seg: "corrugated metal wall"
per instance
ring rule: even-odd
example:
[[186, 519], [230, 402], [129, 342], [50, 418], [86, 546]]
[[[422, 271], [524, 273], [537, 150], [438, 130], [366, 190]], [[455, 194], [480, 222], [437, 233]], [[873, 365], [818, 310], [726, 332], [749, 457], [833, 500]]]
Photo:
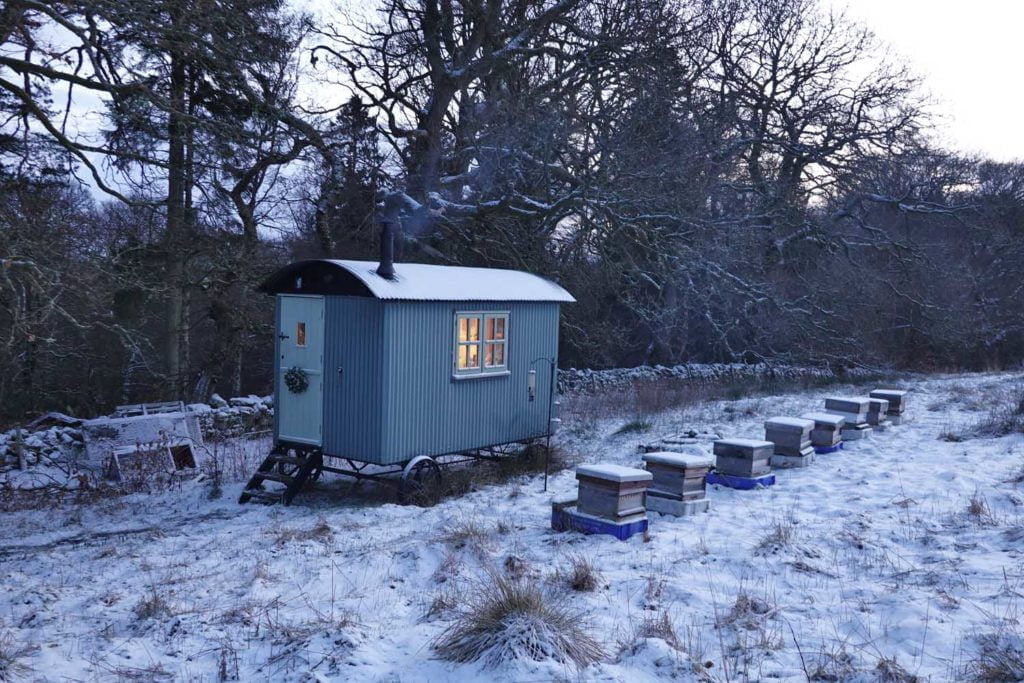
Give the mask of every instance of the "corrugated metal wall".
[[381, 463], [383, 425], [382, 421], [384, 345], [388, 344], [383, 328], [385, 302], [373, 298], [338, 296], [326, 296], [326, 337], [324, 361], [324, 453], [370, 462]]
[[[551, 365], [540, 358], [557, 358], [559, 310], [557, 303], [501, 303], [388, 302], [384, 304], [383, 331], [386, 347], [383, 375], [387, 391], [384, 397], [382, 463], [400, 462], [419, 454], [436, 455], [546, 435]], [[452, 379], [454, 319], [455, 311], [490, 311], [509, 310], [508, 345], [509, 375]], [[531, 403], [528, 398], [528, 371], [537, 370], [537, 399]]]

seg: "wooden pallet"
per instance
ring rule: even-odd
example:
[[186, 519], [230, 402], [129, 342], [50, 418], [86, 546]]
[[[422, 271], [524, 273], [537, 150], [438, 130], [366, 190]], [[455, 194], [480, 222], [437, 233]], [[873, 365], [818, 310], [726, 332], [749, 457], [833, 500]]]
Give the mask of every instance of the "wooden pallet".
[[[239, 503], [243, 504], [252, 501], [268, 504], [281, 503], [288, 506], [308, 481], [318, 479], [323, 468], [323, 454], [319, 451], [311, 451], [303, 453], [292, 451], [291, 456], [285, 449], [275, 448], [262, 463], [253, 475], [239, 498]], [[264, 489], [263, 483], [268, 481], [282, 484], [283, 488], [279, 487], [273, 490]]]

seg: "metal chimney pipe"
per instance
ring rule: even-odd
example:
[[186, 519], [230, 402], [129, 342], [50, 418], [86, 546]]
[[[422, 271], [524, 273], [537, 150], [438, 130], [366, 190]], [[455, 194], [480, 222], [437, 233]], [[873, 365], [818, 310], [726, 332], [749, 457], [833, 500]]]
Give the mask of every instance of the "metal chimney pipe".
[[386, 219], [381, 221], [380, 254], [380, 262], [376, 272], [379, 276], [388, 280], [395, 280], [394, 257], [394, 221]]

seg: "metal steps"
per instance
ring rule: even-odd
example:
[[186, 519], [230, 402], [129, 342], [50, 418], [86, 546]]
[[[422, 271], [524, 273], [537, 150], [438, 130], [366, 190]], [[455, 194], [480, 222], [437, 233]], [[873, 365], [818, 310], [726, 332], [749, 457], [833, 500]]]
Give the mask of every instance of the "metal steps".
[[[323, 467], [323, 457], [320, 451], [312, 451], [290, 455], [285, 451], [277, 448], [270, 453], [250, 479], [239, 499], [240, 505], [251, 501], [269, 504], [279, 503], [289, 505], [308, 480], [318, 478]], [[267, 481], [283, 484], [283, 488], [264, 489], [263, 484]]]

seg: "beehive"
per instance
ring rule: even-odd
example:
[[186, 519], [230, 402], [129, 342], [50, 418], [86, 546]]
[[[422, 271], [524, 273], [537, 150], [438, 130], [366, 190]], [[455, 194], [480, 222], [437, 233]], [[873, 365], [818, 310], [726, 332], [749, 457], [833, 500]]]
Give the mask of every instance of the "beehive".
[[766, 435], [766, 440], [771, 442], [775, 445], [774, 454], [795, 457], [802, 457], [812, 453], [811, 432], [815, 425], [814, 421], [801, 418], [785, 417], [774, 417], [764, 423]]
[[625, 521], [634, 516], [646, 514], [644, 500], [645, 494], [654, 476], [648, 471], [611, 464], [578, 465], [576, 472], [576, 477], [579, 483], [578, 512], [617, 522]]
[[846, 419], [836, 414], [820, 412], [805, 413], [802, 418], [814, 421], [814, 427], [811, 432], [811, 440], [812, 446], [822, 448], [831, 448], [840, 444], [842, 440], [841, 431]]
[[827, 397], [825, 403], [826, 412], [844, 417], [845, 421], [844, 428], [860, 428], [867, 424], [867, 417], [870, 401], [869, 397]]
[[648, 495], [658, 495], [686, 501], [704, 499], [706, 491], [706, 477], [715, 462], [711, 456], [687, 454], [672, 452], [654, 452], [642, 455], [646, 470], [654, 475]]
[[775, 450], [775, 446], [772, 442], [748, 439], [739, 439], [733, 438], [717, 440], [714, 444], [714, 452], [716, 459], [716, 471], [729, 475], [744, 477], [757, 477], [771, 472], [769, 461]]
[[868, 423], [874, 427], [882, 426], [886, 421], [889, 404], [888, 400], [876, 398], [870, 398], [867, 419]]
[[907, 391], [903, 390], [887, 389], [880, 389], [869, 392], [871, 398], [883, 399], [888, 401], [888, 409], [886, 414], [891, 418], [901, 418], [906, 408], [907, 400]]

